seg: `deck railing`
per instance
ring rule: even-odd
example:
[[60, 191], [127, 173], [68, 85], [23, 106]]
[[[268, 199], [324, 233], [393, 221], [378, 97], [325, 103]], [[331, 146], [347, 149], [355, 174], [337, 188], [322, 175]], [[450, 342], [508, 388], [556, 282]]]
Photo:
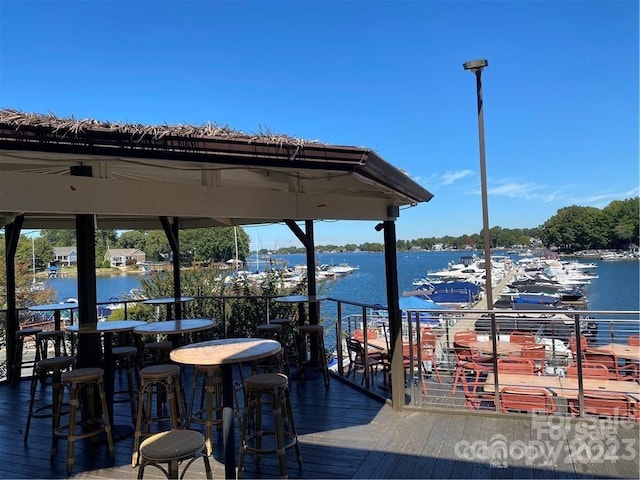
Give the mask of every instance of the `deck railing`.
[[[536, 310], [517, 311], [460, 309], [424, 310], [417, 309], [406, 312], [402, 328], [403, 352], [397, 351], [393, 355], [404, 355], [406, 408], [426, 408], [500, 411], [500, 391], [504, 386], [500, 375], [508, 373], [500, 359], [521, 356], [521, 344], [510, 338], [510, 331], [531, 332], [535, 344], [544, 344], [544, 360], [534, 362], [536, 369], [529, 385], [566, 385], [567, 368], [573, 362], [577, 371], [576, 401], [582, 408], [585, 390], [589, 390], [590, 382], [585, 382], [584, 345], [579, 343], [573, 351], [568, 342], [579, 330], [585, 338], [587, 348], [627, 347], [630, 353], [617, 359], [621, 367], [635, 364], [635, 379], [623, 380], [628, 382], [628, 394], [635, 405], [639, 404], [638, 375], [640, 360], [637, 356], [640, 347], [629, 345], [629, 337], [640, 332], [640, 311]], [[325, 342], [334, 375], [382, 398], [391, 398], [388, 358], [375, 365], [373, 379], [361, 368], [351, 369], [345, 338], [353, 338], [356, 331], [375, 332], [375, 339], [366, 334], [361, 337], [366, 366], [369, 354], [377, 357], [390, 351], [387, 312], [385, 307], [329, 297], [321, 302], [320, 319], [325, 328]], [[237, 295], [198, 297], [183, 308], [183, 317], [209, 317], [219, 320], [214, 334], [219, 337], [237, 336], [238, 304], [251, 301], [255, 308], [249, 311], [254, 318], [243, 318], [247, 328], [240, 335], [250, 336], [252, 326], [284, 316], [297, 320], [298, 306], [275, 303], [274, 297], [246, 297]], [[454, 348], [456, 333], [474, 330], [479, 343], [471, 346], [487, 366], [476, 378], [472, 363], [461, 365]], [[145, 310], [139, 305], [142, 300], [122, 301], [124, 319], [129, 317], [130, 312], [145, 313], [149, 320], [163, 319], [164, 311], [147, 305]], [[545, 387], [559, 406], [555, 413], [570, 414], [566, 390], [560, 392], [553, 387]], [[19, 309], [20, 327], [31, 326], [39, 320], [46, 325], [53, 324], [46, 318], [38, 318], [26, 309]], [[426, 332], [435, 334], [437, 340], [433, 352], [422, 344], [422, 338]], [[634, 375], [634, 367], [627, 367], [623, 376]], [[491, 336], [491, 325], [495, 320], [496, 336]], [[6, 312], [0, 310], [0, 320], [6, 321]], [[0, 368], [0, 382], [5, 379]]]

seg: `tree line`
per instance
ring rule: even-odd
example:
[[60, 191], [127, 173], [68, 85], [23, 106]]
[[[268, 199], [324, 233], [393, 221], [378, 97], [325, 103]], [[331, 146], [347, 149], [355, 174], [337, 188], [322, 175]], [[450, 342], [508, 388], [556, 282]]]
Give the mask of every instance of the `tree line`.
[[[541, 226], [529, 229], [510, 229], [497, 226], [491, 228], [489, 233], [491, 248], [509, 248], [554, 247], [568, 253], [591, 249], [612, 249], [623, 250], [640, 243], [640, 227], [639, 196], [625, 200], [613, 201], [602, 209], [591, 207], [570, 206], [561, 209]], [[236, 257], [236, 240], [238, 259], [245, 261], [250, 254], [250, 237], [242, 227], [219, 227], [202, 229], [188, 229], [180, 231], [180, 249], [194, 262], [222, 262]], [[165, 260], [170, 248], [163, 230], [133, 230], [120, 233], [114, 230], [98, 230], [96, 234], [96, 266], [106, 266], [105, 255], [108, 248], [134, 248], [143, 251], [149, 261]], [[41, 270], [53, 259], [53, 247], [75, 246], [76, 241], [75, 230], [42, 230], [39, 237], [21, 236], [15, 258], [32, 267], [35, 257], [36, 269]], [[483, 230], [476, 234], [458, 236], [430, 237], [408, 240], [398, 239], [396, 247], [398, 251], [421, 250], [431, 250], [437, 247], [462, 249], [467, 248], [483, 249]], [[383, 252], [383, 244], [368, 242], [360, 244], [330, 245], [317, 245], [317, 252], [348, 251]], [[284, 247], [277, 250], [276, 254], [303, 253], [304, 247]], [[0, 247], [3, 257], [5, 246], [3, 240]], [[264, 254], [268, 251], [263, 249], [259, 253]]]

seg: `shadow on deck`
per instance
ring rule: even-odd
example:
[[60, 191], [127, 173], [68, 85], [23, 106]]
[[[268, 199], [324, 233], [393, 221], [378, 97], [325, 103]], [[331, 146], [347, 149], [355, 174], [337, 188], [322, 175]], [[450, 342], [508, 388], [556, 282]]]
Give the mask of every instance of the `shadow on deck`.
[[[293, 478], [625, 478], [638, 478], [639, 438], [637, 425], [613, 424], [610, 429], [594, 428], [594, 422], [577, 423], [568, 421], [548, 423], [545, 419], [508, 415], [477, 415], [463, 410], [459, 412], [439, 412], [411, 409], [398, 412], [380, 400], [364, 393], [334, 376], [327, 391], [320, 378], [308, 380], [299, 387], [294, 383], [291, 389], [293, 407], [301, 446], [304, 468], [299, 470], [293, 453], [288, 454], [289, 476]], [[18, 386], [0, 385], [0, 478], [66, 478], [65, 460], [66, 442], [60, 441], [57, 454], [50, 463], [51, 422], [49, 418], [33, 420], [28, 446], [24, 446], [23, 438], [29, 395], [29, 382], [26, 378]], [[110, 465], [106, 445], [77, 441], [73, 477], [111, 479], [136, 478], [138, 469], [130, 466], [133, 437], [117, 440], [115, 465]], [[264, 455], [258, 465], [250, 456], [245, 461], [244, 478], [278, 478], [278, 465], [275, 458]], [[214, 478], [223, 478], [221, 438], [215, 440], [213, 460]], [[115, 424], [131, 423], [127, 404], [115, 404]], [[190, 467], [188, 478], [204, 478], [202, 463], [198, 461]], [[149, 467], [144, 473], [146, 478], [163, 478], [158, 470]], [[50, 391], [48, 387], [43, 393], [49, 399]], [[191, 374], [185, 376], [187, 389]]]

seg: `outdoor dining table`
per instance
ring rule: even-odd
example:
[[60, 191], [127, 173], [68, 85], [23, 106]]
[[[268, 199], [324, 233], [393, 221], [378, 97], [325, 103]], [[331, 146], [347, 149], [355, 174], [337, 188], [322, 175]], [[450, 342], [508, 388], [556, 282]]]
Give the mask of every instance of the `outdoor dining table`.
[[78, 308], [78, 304], [71, 302], [61, 302], [63, 303], [58, 303], [39, 305], [32, 306], [28, 308], [29, 311], [36, 312], [47, 312], [54, 311], [54, 326], [55, 330], [60, 330], [61, 324], [61, 312], [64, 310], [72, 310]]
[[607, 345], [595, 346], [594, 348], [603, 350], [607, 350], [611, 351], [618, 357], [623, 358], [637, 362], [640, 362], [640, 346], [636, 345], [632, 345], [616, 343], [605, 344]]
[[[529, 387], [546, 388], [553, 392], [556, 396], [568, 399], [574, 399], [578, 398], [578, 378], [563, 377], [547, 375], [535, 375], [523, 374], [501, 373], [498, 378], [500, 389], [508, 386]], [[626, 393], [637, 401], [640, 401], [640, 385], [634, 381], [622, 381], [605, 379], [589, 378], [582, 378], [583, 390], [597, 390], [605, 392]], [[485, 381], [484, 391], [488, 393], [495, 393], [494, 373], [489, 373]]]
[[194, 297], [188, 296], [182, 296], [180, 297], [171, 297], [148, 299], [143, 301], [144, 304], [160, 306], [161, 305], [166, 305], [166, 319], [168, 320], [172, 319], [171, 306], [180, 303], [186, 303], [194, 300]]
[[328, 297], [320, 295], [290, 295], [286, 296], [275, 297], [274, 300], [281, 303], [297, 303], [299, 312], [299, 325], [304, 325], [306, 322], [306, 317], [304, 309], [304, 304], [307, 303], [311, 306], [312, 304], [319, 308], [320, 302], [327, 299]]
[[[521, 351], [524, 344], [513, 343], [506, 341], [497, 341], [496, 343], [497, 355], [511, 355], [516, 353], [520, 354]], [[477, 350], [482, 353], [486, 353], [493, 354], [493, 343], [490, 339], [486, 341], [472, 341], [466, 342], [471, 348]]]
[[103, 334], [104, 338], [103, 344], [104, 348], [103, 354], [104, 358], [104, 382], [105, 396], [107, 400], [108, 415], [112, 424], [113, 439], [123, 438], [133, 431], [133, 429], [123, 425], [113, 425], [113, 413], [115, 370], [112, 353], [113, 343], [113, 333], [131, 331], [135, 328], [147, 324], [143, 321], [129, 320], [119, 320], [117, 321], [106, 321], [94, 323], [67, 326], [64, 330], [77, 334]]
[[170, 320], [165, 321], [149, 322], [135, 328], [134, 333], [142, 335], [156, 335], [165, 334], [169, 336], [173, 344], [173, 348], [179, 347], [181, 334], [206, 330], [212, 328], [215, 324], [214, 320], [207, 318], [196, 318], [194, 319]]
[[222, 377], [223, 403], [223, 436], [225, 477], [229, 479], [236, 479], [236, 468], [234, 430], [234, 393], [232, 366], [234, 364], [258, 360], [277, 354], [281, 349], [281, 344], [273, 340], [249, 338], [233, 338], [229, 339], [214, 340], [195, 343], [178, 348], [170, 352], [170, 359], [177, 363], [196, 366], [220, 366]]

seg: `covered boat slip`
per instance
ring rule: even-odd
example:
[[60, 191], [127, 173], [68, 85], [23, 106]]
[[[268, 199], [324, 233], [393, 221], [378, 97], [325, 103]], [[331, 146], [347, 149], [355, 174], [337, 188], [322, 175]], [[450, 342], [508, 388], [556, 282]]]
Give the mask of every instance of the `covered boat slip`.
[[[543, 417], [416, 411], [396, 411], [380, 400], [359, 392], [333, 374], [330, 388], [326, 390], [320, 378], [310, 380], [290, 390], [303, 461], [303, 470], [299, 470], [293, 453], [287, 457], [290, 478], [616, 478], [638, 478], [638, 427], [609, 423], [610, 429], [599, 437], [594, 433], [597, 425], [594, 421], [569, 421], [561, 426], [567, 435], [557, 436], [558, 421], [548, 425]], [[0, 451], [0, 478], [66, 478], [64, 441], [53, 461], [49, 460], [51, 418], [34, 419], [28, 447], [23, 446], [23, 432], [29, 396], [29, 382], [24, 381], [16, 386], [0, 384], [0, 433], [2, 440]], [[116, 460], [111, 466], [105, 446], [85, 441], [77, 443], [73, 477], [109, 479], [136, 478], [138, 470], [131, 467], [132, 436], [115, 442]], [[250, 457], [245, 463], [245, 478], [278, 478], [278, 464], [276, 458], [266, 454], [257, 465]], [[214, 478], [224, 478], [220, 435], [214, 438], [214, 452], [211, 458]], [[127, 403], [114, 404], [115, 422], [123, 424], [132, 421]], [[189, 468], [189, 478], [205, 478], [201, 462], [196, 462]], [[149, 467], [145, 472], [145, 478], [165, 478]], [[499, 456], [504, 443], [512, 448], [504, 457]], [[532, 450], [547, 441], [547, 450]], [[528, 456], [523, 456], [523, 446], [531, 449]], [[187, 371], [183, 377], [188, 382], [192, 375]], [[616, 450], [611, 447], [613, 440], [621, 447]], [[496, 455], [490, 454], [493, 445]], [[601, 445], [609, 449], [600, 451]], [[631, 451], [625, 445], [634, 446]]]

